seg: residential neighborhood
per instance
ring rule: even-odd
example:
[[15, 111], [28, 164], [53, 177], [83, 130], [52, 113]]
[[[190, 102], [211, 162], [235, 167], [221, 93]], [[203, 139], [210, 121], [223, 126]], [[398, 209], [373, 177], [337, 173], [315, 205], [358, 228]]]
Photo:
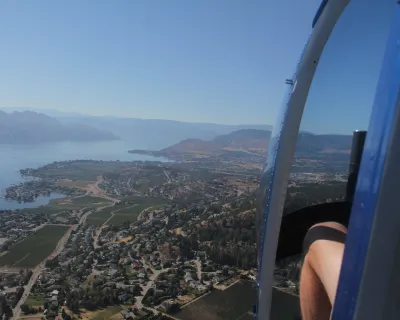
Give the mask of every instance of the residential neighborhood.
[[[188, 158], [180, 162], [135, 162], [83, 160], [56, 162], [34, 169], [25, 169], [21, 173], [30, 175], [55, 192], [63, 192], [63, 197], [53, 200], [47, 205], [31, 209], [5, 210], [0, 218], [0, 234], [4, 253], [0, 258], [0, 272], [3, 271], [3, 318], [17, 320], [22, 316], [36, 315], [43, 319], [93, 319], [95, 315], [109, 317], [118, 315], [118, 319], [178, 319], [185, 309], [201, 310], [198, 305], [217, 292], [235, 295], [234, 290], [246, 290], [250, 299], [256, 292], [251, 283], [256, 280], [257, 253], [256, 242], [256, 193], [259, 182], [258, 172], [262, 167], [261, 158], [251, 155], [246, 163], [242, 157]], [[326, 200], [321, 195], [337, 199], [342, 197], [344, 181], [342, 172], [331, 173], [321, 164], [320, 171], [311, 176], [301, 170], [293, 172], [289, 183], [287, 209], [295, 208]], [[297, 294], [302, 257], [295, 257], [276, 266], [274, 285], [286, 293]], [[237, 308], [238, 312], [250, 312], [253, 300], [226, 300], [232, 304], [225, 309]], [[17, 281], [10, 281], [6, 271], [21, 275]], [[307, 159], [299, 159], [297, 164], [309, 169]]]

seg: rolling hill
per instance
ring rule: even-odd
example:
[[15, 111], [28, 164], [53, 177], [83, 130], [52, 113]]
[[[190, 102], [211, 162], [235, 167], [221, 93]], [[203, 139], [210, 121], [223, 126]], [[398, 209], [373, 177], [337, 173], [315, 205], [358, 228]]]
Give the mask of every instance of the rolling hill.
[[248, 129], [243, 129], [224, 135], [220, 135], [210, 141], [205, 141], [198, 139], [187, 139], [160, 151], [166, 154], [187, 153], [209, 155], [216, 155], [220, 153], [224, 153], [227, 151], [238, 151], [264, 154], [267, 151], [268, 143], [271, 132], [266, 130]]
[[[162, 156], [174, 159], [182, 158], [182, 156], [207, 157], [217, 157], [222, 155], [243, 156], [265, 156], [267, 151], [269, 140], [271, 136], [271, 131], [267, 130], [251, 129], [242, 129], [223, 135], [218, 136], [212, 140], [190, 139], [186, 139], [176, 144], [158, 151], [134, 150], [128, 151], [132, 153], [149, 154], [157, 156]], [[318, 135], [309, 133], [301, 132], [298, 137], [296, 152], [304, 154], [311, 153], [349, 153], [351, 149], [352, 136], [348, 135]]]

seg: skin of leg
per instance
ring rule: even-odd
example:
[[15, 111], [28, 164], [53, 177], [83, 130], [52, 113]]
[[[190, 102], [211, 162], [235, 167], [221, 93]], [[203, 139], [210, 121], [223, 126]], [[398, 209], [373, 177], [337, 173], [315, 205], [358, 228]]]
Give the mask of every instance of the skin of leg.
[[[327, 240], [318, 240], [312, 243], [306, 256], [304, 262], [302, 269], [300, 283], [300, 301], [303, 319], [305, 320], [318, 319], [329, 319], [333, 303], [335, 299], [344, 249], [344, 244]], [[347, 230], [343, 225], [333, 222], [326, 222], [312, 226], [327, 226], [341, 231], [347, 234]]]
[[302, 268], [300, 278], [300, 305], [302, 313], [302, 320], [310, 320], [329, 319], [330, 314], [331, 310], [331, 305], [328, 297], [322, 283], [308, 261], [308, 257], [306, 255]]

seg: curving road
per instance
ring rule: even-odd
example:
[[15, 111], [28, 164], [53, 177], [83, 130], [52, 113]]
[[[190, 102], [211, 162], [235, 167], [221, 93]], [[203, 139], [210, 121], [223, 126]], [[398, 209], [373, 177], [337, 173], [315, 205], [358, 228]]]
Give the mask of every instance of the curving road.
[[153, 273], [149, 278], [149, 280], [146, 285], [142, 287], [142, 296], [140, 296], [136, 297], [136, 306], [139, 310], [140, 309], [144, 307], [152, 310], [158, 313], [159, 311], [155, 309], [149, 307], [143, 306], [142, 301], [144, 297], [150, 288], [153, 287], [155, 281], [161, 273], [166, 272], [170, 270], [170, 268], [167, 268], [159, 270], [154, 269], [151, 265], [147, 264], [147, 263], [144, 258], [141, 259], [143, 266], [146, 270], [149, 268], [151, 269]]
[[118, 203], [120, 201], [118, 200], [108, 196], [104, 191], [104, 190], [99, 187], [99, 186], [104, 180], [102, 176], [99, 176], [97, 179], [96, 183], [92, 184], [89, 185], [89, 189], [87, 190], [86, 195], [94, 195], [94, 196], [106, 199], [114, 203]]
[[[93, 245], [94, 249], [96, 249], [102, 247], [96, 243], [98, 243], [98, 239], [103, 229], [111, 218], [114, 216], [114, 211], [110, 212], [111, 216], [102, 224], [100, 228], [98, 228], [95, 230], [95, 234], [93, 236]], [[101, 207], [95, 210], [94, 212], [97, 212], [107, 207], [110, 207], [114, 205], [112, 203], [112, 205]]]

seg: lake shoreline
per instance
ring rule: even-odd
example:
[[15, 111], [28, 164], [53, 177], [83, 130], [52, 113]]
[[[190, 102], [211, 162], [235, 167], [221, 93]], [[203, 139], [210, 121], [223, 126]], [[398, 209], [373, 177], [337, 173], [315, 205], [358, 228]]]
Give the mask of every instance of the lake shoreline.
[[22, 176], [20, 170], [27, 168], [37, 168], [56, 161], [63, 161], [81, 159], [87, 159], [109, 161], [150, 161], [154, 160], [164, 162], [165, 159], [142, 155], [134, 155], [127, 152], [138, 143], [131, 141], [119, 140], [117, 141], [95, 142], [66, 142], [49, 144], [33, 145], [0, 145], [0, 166], [1, 170], [0, 175], [0, 210], [7, 210], [29, 208], [33, 208], [48, 204], [53, 196], [47, 197], [40, 197], [34, 202], [24, 204], [4, 199], [6, 189], [11, 186], [20, 184], [27, 181], [27, 177]]
[[[144, 162], [153, 162], [158, 163], [163, 161], [152, 156], [151, 159], [141, 160], [119, 161], [121, 160], [95, 160], [91, 159], [87, 160], [73, 160], [55, 161], [42, 165], [40, 165], [36, 168], [27, 168], [19, 169], [20, 182], [17, 184], [12, 184], [2, 190], [0, 196], [0, 210], [13, 210], [20, 209], [35, 208], [49, 204], [51, 200], [69, 197], [81, 196], [87, 193], [83, 190], [78, 188], [68, 187], [62, 187], [57, 183], [64, 178], [54, 179], [47, 179], [38, 173], [44, 168], [58, 165], [63, 163], [67, 163], [76, 161], [95, 162], [117, 162], [127, 163]], [[168, 162], [168, 159], [162, 159], [165, 160]]]

